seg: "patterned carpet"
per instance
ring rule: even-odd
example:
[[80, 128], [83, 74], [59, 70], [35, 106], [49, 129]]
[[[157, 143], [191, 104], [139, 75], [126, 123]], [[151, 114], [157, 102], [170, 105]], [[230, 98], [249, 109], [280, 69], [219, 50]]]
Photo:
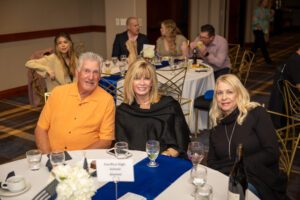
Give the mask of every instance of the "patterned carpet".
[[[7, 99], [0, 99], [0, 164], [24, 157], [27, 150], [34, 148], [36, 148], [34, 136], [34, 130], [41, 108], [34, 108], [29, 105], [27, 96], [21, 96]], [[270, 92], [273, 82], [273, 77], [276, 67], [284, 62], [296, 49], [300, 47], [300, 33], [285, 33], [278, 36], [273, 36], [270, 41], [269, 49], [271, 58], [274, 62], [274, 66], [266, 66], [259, 50], [258, 51], [253, 65], [251, 69], [248, 81], [246, 86], [250, 93], [252, 100], [267, 105], [269, 100]], [[289, 193], [293, 200], [300, 199], [299, 189], [300, 185], [300, 175], [291, 177], [289, 188]]]

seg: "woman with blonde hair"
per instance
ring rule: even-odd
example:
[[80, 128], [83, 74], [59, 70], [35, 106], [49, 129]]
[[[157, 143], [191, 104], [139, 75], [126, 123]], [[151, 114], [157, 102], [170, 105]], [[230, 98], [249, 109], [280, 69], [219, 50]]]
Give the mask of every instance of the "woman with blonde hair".
[[181, 33], [181, 32], [174, 21], [172, 20], [164, 20], [161, 24], [161, 30], [160, 28], [161, 33], [161, 37], [159, 37], [156, 43], [156, 50], [159, 56], [188, 56], [187, 40]]
[[26, 62], [25, 66], [32, 69], [36, 70], [38, 74], [45, 78], [47, 90], [50, 93], [54, 87], [65, 84], [70, 83], [74, 81], [76, 76], [75, 73], [78, 58], [74, 49], [74, 45], [70, 35], [67, 33], [63, 32], [58, 34], [57, 34], [54, 40], [54, 44], [55, 48], [54, 53], [49, 55], [46, 55], [39, 59], [33, 59]]
[[208, 166], [228, 175], [233, 166], [235, 159], [235, 154], [238, 144], [243, 144], [244, 165], [248, 181], [248, 188], [262, 199], [285, 199], [285, 177], [280, 173], [279, 166], [279, 148], [275, 130], [269, 116], [263, 107], [254, 102], [250, 102], [249, 94], [238, 78], [234, 75], [228, 74], [219, 77], [216, 82], [215, 91], [210, 112], [209, 113], [211, 121], [213, 127], [210, 136], [210, 142], [208, 158]]
[[152, 139], [160, 141], [160, 149], [162, 154], [175, 157], [185, 157], [189, 139], [190, 132], [179, 103], [171, 97], [158, 95], [158, 83], [155, 68], [143, 59], [140, 59], [132, 63], [127, 72], [124, 83], [124, 101], [121, 105], [117, 107], [116, 116], [116, 137], [117, 141], [125, 141], [129, 144], [129, 149], [145, 151], [146, 141]]

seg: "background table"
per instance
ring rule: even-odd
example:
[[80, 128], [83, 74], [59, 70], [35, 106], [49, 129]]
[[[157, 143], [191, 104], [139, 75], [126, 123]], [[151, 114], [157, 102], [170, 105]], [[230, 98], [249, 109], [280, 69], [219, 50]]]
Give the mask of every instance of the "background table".
[[[48, 184], [50, 180], [49, 170], [44, 166], [48, 158], [44, 155], [42, 159], [42, 166], [40, 170], [36, 171], [30, 171], [28, 167], [26, 159], [24, 159], [12, 162], [6, 164], [0, 165], [0, 180], [3, 181], [6, 177], [7, 173], [14, 170], [17, 175], [23, 175], [31, 184], [31, 189], [28, 191], [18, 196], [10, 197], [1, 197], [2, 200], [24, 200], [31, 199]], [[193, 197], [190, 195], [194, 189], [194, 186], [191, 184], [189, 179], [190, 175], [190, 171], [187, 171], [165, 190], [155, 199], [162, 200], [176, 199], [193, 200]], [[222, 200], [226, 199], [227, 194], [228, 182], [228, 177], [214, 170], [208, 168], [208, 184], [213, 185], [214, 195], [214, 200]], [[115, 157], [106, 153], [106, 150], [85, 150], [87, 159], [98, 159], [113, 158]], [[83, 151], [69, 151], [70, 155], [72, 156], [72, 160], [68, 161], [69, 164], [74, 164], [81, 161], [83, 158]], [[146, 152], [136, 151], [131, 151], [133, 155], [131, 159], [136, 163], [146, 157]], [[249, 192], [248, 200], [258, 200], [258, 198], [250, 192]], [[107, 183], [102, 183], [98, 182], [95, 177], [94, 181], [97, 187], [101, 187]]]

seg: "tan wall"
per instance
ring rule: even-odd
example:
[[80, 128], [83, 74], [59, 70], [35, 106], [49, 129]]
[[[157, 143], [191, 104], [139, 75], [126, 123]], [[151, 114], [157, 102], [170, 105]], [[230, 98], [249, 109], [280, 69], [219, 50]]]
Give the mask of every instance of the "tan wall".
[[191, 9], [190, 34], [189, 38], [193, 40], [198, 34], [200, 30], [200, 27], [205, 24], [210, 24], [214, 26], [216, 33], [221, 35], [224, 36], [226, 31], [225, 18], [226, 20], [225, 13], [225, 5], [226, 1], [222, 0], [191, 0]]
[[[60, 28], [94, 25], [105, 25], [105, 17], [104, 0], [25, 0], [1, 0], [0, 5], [0, 34], [16, 33], [21, 32], [44, 30]], [[24, 64], [33, 51], [53, 46], [53, 37], [49, 38], [46, 38], [5, 43], [0, 43], [0, 91], [25, 85], [27, 84], [26, 70]], [[74, 34], [72, 37], [75, 43], [84, 42], [86, 50], [93, 51], [98, 53], [106, 57], [106, 33], [85, 33], [83, 34]]]
[[106, 28], [106, 32], [107, 38], [106, 36], [107, 52], [107, 57], [111, 57], [112, 51], [113, 42], [115, 38], [116, 33], [120, 33], [126, 30], [126, 25], [116, 25], [116, 19], [121, 19], [125, 20], [126, 19], [130, 16], [136, 16], [141, 20], [140, 24], [141, 28], [140, 32], [146, 34], [147, 30], [147, 26], [146, 22], [147, 22], [146, 0], [105, 0], [105, 10], [107, 11], [105, 14]]

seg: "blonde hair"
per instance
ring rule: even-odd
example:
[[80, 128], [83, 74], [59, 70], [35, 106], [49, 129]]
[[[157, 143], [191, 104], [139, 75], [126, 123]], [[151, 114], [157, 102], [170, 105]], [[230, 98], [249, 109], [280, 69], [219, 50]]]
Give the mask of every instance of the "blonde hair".
[[152, 83], [152, 87], [150, 91], [150, 103], [156, 103], [160, 100], [160, 96], [158, 92], [158, 83], [156, 74], [154, 66], [147, 62], [143, 59], [138, 59], [130, 65], [125, 78], [124, 83], [124, 103], [131, 105], [134, 102], [135, 98], [135, 94], [133, 88], [133, 81], [142, 77], [145, 77], [150, 79]]
[[218, 107], [216, 97], [216, 92], [218, 89], [218, 84], [221, 82], [229, 85], [233, 90], [236, 94], [236, 98], [237, 106], [240, 112], [237, 118], [237, 122], [240, 126], [243, 123], [249, 111], [254, 108], [260, 105], [259, 103], [255, 102], [250, 102], [250, 97], [248, 92], [237, 77], [235, 75], [231, 74], [227, 74], [221, 76], [217, 79], [214, 91], [214, 95], [211, 108], [209, 112], [209, 115], [212, 127], [216, 126], [224, 117], [222, 110]]
[[170, 19], [166, 20], [165, 20], [160, 24], [163, 24], [166, 28], [166, 36], [161, 36], [164, 38], [165, 38], [168, 44], [170, 51], [171, 55], [175, 55], [177, 54], [176, 45], [176, 36], [177, 34], [181, 34], [181, 32], [174, 21]]

